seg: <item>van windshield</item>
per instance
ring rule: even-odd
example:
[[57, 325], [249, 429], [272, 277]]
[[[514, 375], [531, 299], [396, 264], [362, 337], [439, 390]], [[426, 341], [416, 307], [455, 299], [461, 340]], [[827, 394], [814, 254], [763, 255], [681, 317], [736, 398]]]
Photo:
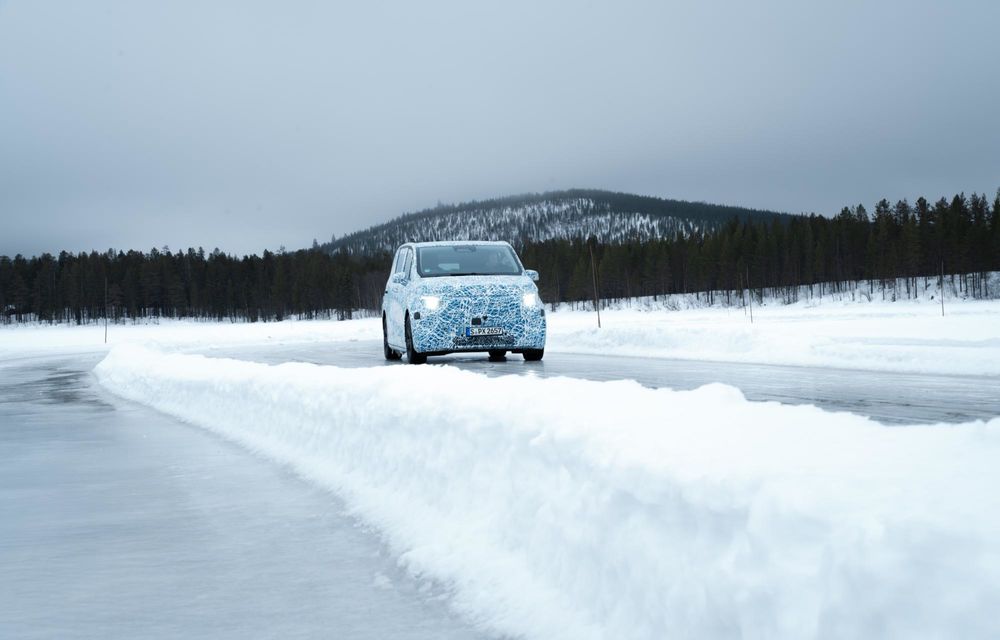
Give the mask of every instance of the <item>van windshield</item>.
[[417, 266], [420, 277], [483, 275], [521, 275], [522, 269], [513, 251], [509, 246], [499, 245], [444, 245], [440, 246], [417, 247]]

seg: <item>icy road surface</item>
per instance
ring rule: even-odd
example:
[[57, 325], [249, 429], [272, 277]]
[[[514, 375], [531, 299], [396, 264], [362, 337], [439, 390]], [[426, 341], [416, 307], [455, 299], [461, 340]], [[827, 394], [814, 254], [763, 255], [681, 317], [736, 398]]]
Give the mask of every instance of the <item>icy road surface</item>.
[[454, 617], [435, 588], [404, 575], [373, 534], [358, 527], [334, 496], [210, 433], [105, 394], [93, 380], [91, 370], [103, 355], [17, 359], [0, 367], [0, 638], [204, 637], [209, 638], [476, 638], [478, 632]]
[[[631, 379], [651, 388], [667, 387], [679, 390], [692, 389], [718, 381], [739, 388], [749, 400], [774, 401], [789, 404], [811, 404], [830, 411], [845, 411], [866, 416], [887, 424], [962, 422], [978, 419], [988, 420], [1000, 415], [1000, 378], [989, 376], [959, 376], [910, 374], [830, 368], [800, 367], [636, 357], [551, 353], [542, 362], [528, 363], [519, 355], [508, 355], [505, 362], [491, 363], [485, 354], [459, 354], [429, 358], [428, 364], [445, 364], [493, 376], [514, 374], [544, 377], [564, 376], [600, 381]], [[408, 366], [404, 363], [388, 363], [383, 359], [380, 341], [346, 341], [333, 343], [277, 344], [190, 350], [214, 357], [228, 357], [271, 364], [294, 361], [345, 367]]]

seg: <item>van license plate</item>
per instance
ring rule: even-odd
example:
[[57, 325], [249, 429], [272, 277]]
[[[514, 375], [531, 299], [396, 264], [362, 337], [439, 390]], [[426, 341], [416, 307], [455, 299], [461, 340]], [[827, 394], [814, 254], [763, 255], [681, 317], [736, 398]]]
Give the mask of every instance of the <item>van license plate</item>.
[[467, 327], [466, 332], [466, 336], [485, 336], [502, 335], [504, 332], [501, 327]]

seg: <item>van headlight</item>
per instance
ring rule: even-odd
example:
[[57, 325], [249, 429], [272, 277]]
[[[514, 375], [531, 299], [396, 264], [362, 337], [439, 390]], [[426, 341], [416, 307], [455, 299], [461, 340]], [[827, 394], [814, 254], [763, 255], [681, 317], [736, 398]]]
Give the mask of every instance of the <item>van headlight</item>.
[[441, 300], [439, 296], [427, 295], [429, 296], [421, 296], [421, 300], [425, 309], [429, 311], [437, 310], [440, 306]]
[[537, 302], [537, 293], [525, 293], [522, 297], [522, 305], [525, 307], [532, 307], [536, 306]]

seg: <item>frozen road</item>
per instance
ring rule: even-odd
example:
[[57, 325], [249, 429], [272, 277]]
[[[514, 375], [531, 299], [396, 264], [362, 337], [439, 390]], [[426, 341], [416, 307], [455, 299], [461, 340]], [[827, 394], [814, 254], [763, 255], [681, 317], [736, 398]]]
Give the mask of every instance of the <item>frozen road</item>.
[[270, 463], [207, 432], [104, 394], [89, 373], [101, 356], [21, 360], [0, 367], [0, 638], [476, 638], [479, 634], [451, 614], [437, 588], [403, 575], [376, 537], [343, 514], [339, 500]]
[[[1000, 379], [980, 376], [936, 376], [847, 370], [612, 356], [549, 353], [542, 362], [526, 363], [520, 355], [508, 355], [506, 362], [490, 363], [485, 354], [455, 355], [429, 358], [429, 364], [447, 364], [490, 375], [564, 376], [597, 380], [633, 379], [647, 386], [692, 389], [714, 381], [738, 387], [748, 399], [793, 404], [813, 404], [831, 411], [846, 411], [871, 417], [886, 424], [905, 424], [970, 421], [1000, 416]], [[346, 367], [407, 366], [403, 363], [388, 363], [384, 361], [379, 340], [319, 344], [273, 345], [249, 348], [228, 348], [204, 351], [208, 355], [277, 363], [291, 360]]]

